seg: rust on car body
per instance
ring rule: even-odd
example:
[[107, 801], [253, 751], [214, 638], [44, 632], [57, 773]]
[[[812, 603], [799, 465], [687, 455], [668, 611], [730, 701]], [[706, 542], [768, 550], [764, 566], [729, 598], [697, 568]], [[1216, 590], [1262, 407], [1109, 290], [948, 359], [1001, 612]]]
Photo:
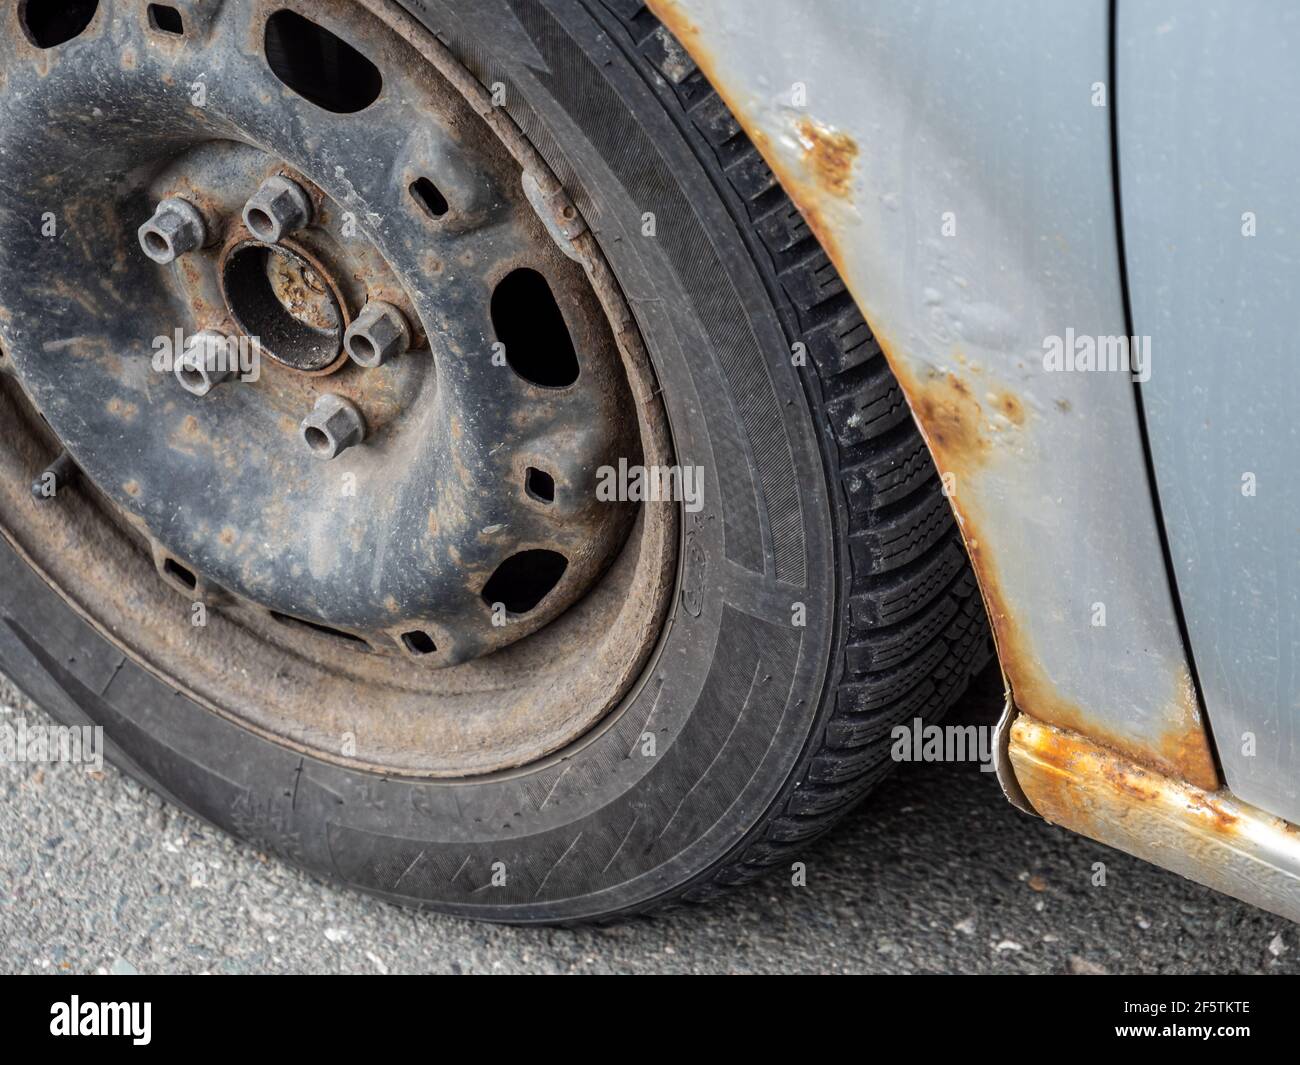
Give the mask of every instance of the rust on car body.
[[810, 117], [803, 117], [796, 125], [806, 164], [820, 187], [829, 195], [846, 199], [851, 198], [853, 170], [858, 153], [857, 143], [847, 134], [827, 126]]
[[1133, 761], [1074, 730], [1058, 727], [1022, 713], [1012, 726], [1010, 752], [1027, 797], [1044, 817], [1095, 837], [1098, 829], [1088, 821], [1094, 802], [1080, 801], [1081, 780], [1094, 779], [1093, 789], [1104, 789], [1118, 802], [1179, 804], [1208, 830], [1231, 835], [1246, 816], [1241, 805], [1227, 793], [1199, 788]]
[[699, 29], [679, 0], [649, 0], [648, 5], [653, 13], [687, 50], [704, 75], [745, 129], [751, 140], [800, 211], [801, 215], [841, 274], [845, 274], [843, 258], [839, 256], [835, 240], [834, 214], [836, 209], [852, 208], [852, 186], [859, 149], [853, 137], [792, 108], [784, 135], [799, 147], [804, 166], [801, 171], [786, 166], [760, 125], [747, 117], [746, 109], [735, 94], [730, 92]]
[[[971, 485], [997, 465], [1002, 454], [1036, 446], [1031, 434], [1037, 417], [1065, 417], [1073, 410], [1068, 400], [1034, 397], [1005, 386], [989, 392], [973, 380], [982, 370], [956, 347], [946, 352], [903, 352], [891, 339], [884, 323], [868, 317], [871, 329], [900, 386], [939, 470], [983, 595], [1003, 673], [1014, 705], [1043, 721], [1087, 735], [1109, 749], [1158, 772], [1211, 791], [1221, 780], [1186, 664], [1173, 666], [1174, 686], [1158, 711], [1159, 733], [1135, 739], [1108, 729], [1060, 690], [1044, 670], [1034, 645], [1029, 621], [1018, 616], [1001, 579], [990, 533], [999, 523], [983, 512]], [[836, 236], [856, 220], [854, 196], [859, 147], [850, 135], [793, 108], [777, 108], [761, 115], [728, 85], [707, 39], [681, 0], [649, 0], [652, 11], [680, 41], [748, 133], [838, 270], [851, 283], [853, 272]], [[960, 373], [935, 364], [940, 359], [961, 369]], [[777, 137], [796, 150], [778, 151]]]
[[[1016, 706], [1044, 721], [1085, 734], [1144, 765], [1207, 790], [1218, 787], [1219, 776], [1189, 675], [1183, 667], [1163, 713], [1168, 727], [1151, 742], [1138, 745], [1105, 729], [1074, 701], [1064, 698], [1042, 668], [1029, 634], [1004, 595], [994, 554], [986, 548], [978, 508], [963, 497], [962, 482], [990, 462], [998, 446], [1016, 446], [1013, 434], [1026, 424], [1025, 402], [1008, 391], [995, 395], [987, 410], [968, 382], [956, 374], [938, 374], [922, 379], [893, 352], [890, 342], [877, 332], [876, 338], [897, 377], [941, 474], [951, 474], [949, 497], [982, 592], [1003, 672]], [[1000, 432], [993, 416], [1002, 416], [1008, 430]]]
[[1237, 799], [1223, 790], [1206, 790], [1141, 765], [1083, 735], [1021, 714], [1011, 727], [1009, 752], [1018, 780], [1034, 809], [1049, 821], [1171, 869], [1183, 875], [1295, 920], [1297, 877], [1289, 857], [1294, 851], [1297, 827]]

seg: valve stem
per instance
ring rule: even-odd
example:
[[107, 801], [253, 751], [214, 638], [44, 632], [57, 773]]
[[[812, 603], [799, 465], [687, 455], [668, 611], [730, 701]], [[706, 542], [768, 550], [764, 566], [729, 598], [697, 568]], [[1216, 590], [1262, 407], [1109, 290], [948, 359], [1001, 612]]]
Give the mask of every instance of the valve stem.
[[76, 475], [77, 468], [69, 452], [65, 448], [58, 456], [31, 484], [31, 491], [34, 499], [42, 504], [53, 498], [60, 489]]

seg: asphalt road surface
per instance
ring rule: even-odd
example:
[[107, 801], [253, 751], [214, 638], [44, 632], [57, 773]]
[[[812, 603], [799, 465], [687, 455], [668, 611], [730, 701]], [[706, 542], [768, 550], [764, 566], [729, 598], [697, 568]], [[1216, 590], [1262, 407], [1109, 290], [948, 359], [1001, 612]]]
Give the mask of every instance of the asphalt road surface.
[[[79, 766], [0, 763], [0, 970], [7, 972], [145, 973], [336, 972], [579, 972], [708, 973], [869, 972], [1047, 973], [1300, 972], [1300, 927], [1016, 811], [1002, 799], [995, 778], [972, 764], [904, 764], [867, 804], [807, 852], [807, 886], [778, 877], [737, 891], [720, 903], [598, 930], [514, 929], [417, 914], [322, 883], [227, 837], [164, 803], [108, 765], [100, 775]], [[955, 713], [955, 721], [993, 722], [1001, 700], [996, 674], [990, 671]], [[44, 716], [0, 676], [0, 720], [42, 722]], [[1106, 886], [1093, 887], [1093, 862], [1106, 863]]]

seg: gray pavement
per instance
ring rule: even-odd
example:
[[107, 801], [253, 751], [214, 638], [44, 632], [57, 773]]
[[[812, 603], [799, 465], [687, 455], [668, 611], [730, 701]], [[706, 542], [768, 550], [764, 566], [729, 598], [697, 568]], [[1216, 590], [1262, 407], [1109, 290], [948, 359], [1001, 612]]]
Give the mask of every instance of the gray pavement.
[[[232, 973], [249, 972], [625, 973], [948, 972], [969, 973], [1300, 972], [1300, 927], [1015, 811], [1003, 800], [994, 778], [970, 764], [904, 764], [867, 804], [807, 852], [807, 887], [778, 878], [739, 890], [720, 903], [598, 930], [513, 929], [416, 914], [315, 880], [228, 838], [170, 806], [111, 767], [96, 775], [74, 765], [0, 764], [0, 972]], [[957, 711], [956, 720], [993, 721], [1001, 699], [996, 677], [991, 671]], [[0, 676], [0, 714], [35, 722], [43, 715]], [[1107, 886], [1092, 887], [1092, 864], [1106, 862]]]

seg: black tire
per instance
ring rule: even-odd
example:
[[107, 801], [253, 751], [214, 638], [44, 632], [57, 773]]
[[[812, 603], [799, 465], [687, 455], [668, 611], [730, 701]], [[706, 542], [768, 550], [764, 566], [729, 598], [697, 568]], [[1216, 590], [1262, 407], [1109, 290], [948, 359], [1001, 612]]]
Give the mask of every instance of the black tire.
[[[402, 903], [489, 920], [560, 923], [637, 912], [672, 899], [699, 900], [793, 861], [886, 774], [891, 726], [918, 717], [934, 721], [951, 706], [992, 653], [983, 607], [935, 470], [884, 357], [826, 255], [723, 103], [642, 5], [616, 0], [407, 0], [483, 83], [505, 83], [508, 109], [579, 203], [635, 310], [668, 406], [679, 463], [705, 467], [705, 509], [683, 517], [682, 571], [669, 626], [644, 676], [625, 703], [581, 743], [534, 768], [457, 783], [392, 779], [301, 756], [202, 708], [123, 655], [69, 608], [8, 546], [0, 547], [0, 668], [60, 720], [104, 725], [112, 760], [185, 808], [261, 848], [324, 876]], [[794, 343], [806, 344], [807, 365], [791, 365]], [[642, 236], [642, 213], [655, 213], [656, 234]], [[795, 603], [803, 603], [806, 624], [793, 625]]]

